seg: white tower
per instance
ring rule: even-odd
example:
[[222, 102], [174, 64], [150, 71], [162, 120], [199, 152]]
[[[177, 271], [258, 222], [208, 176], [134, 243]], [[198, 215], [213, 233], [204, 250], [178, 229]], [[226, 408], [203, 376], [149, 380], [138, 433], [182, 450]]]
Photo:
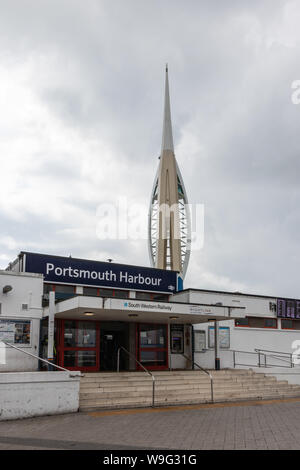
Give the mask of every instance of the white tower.
[[162, 144], [159, 167], [154, 182], [151, 198], [149, 214], [149, 236], [148, 238], [150, 259], [153, 267], [164, 269], [172, 269], [181, 273], [182, 278], [184, 278], [188, 265], [190, 254], [191, 236], [190, 217], [187, 198], [181, 174], [177, 164], [174, 151], [171, 118], [168, 73], [168, 67], [166, 67], [164, 112]]

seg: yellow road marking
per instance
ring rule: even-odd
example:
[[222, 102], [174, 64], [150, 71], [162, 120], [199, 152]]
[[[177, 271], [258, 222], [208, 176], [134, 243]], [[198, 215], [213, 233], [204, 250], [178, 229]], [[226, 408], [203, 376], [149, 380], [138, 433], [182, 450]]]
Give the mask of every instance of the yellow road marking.
[[126, 415], [142, 413], [155, 413], [175, 411], [190, 410], [222, 408], [226, 407], [249, 406], [266, 405], [270, 404], [283, 403], [300, 402], [300, 396], [299, 398], [279, 399], [275, 399], [265, 400], [232, 402], [212, 403], [206, 403], [195, 405], [184, 405], [163, 407], [151, 408], [140, 408], [130, 409], [112, 410], [89, 412], [87, 414], [94, 417], [108, 416], [119, 415]]

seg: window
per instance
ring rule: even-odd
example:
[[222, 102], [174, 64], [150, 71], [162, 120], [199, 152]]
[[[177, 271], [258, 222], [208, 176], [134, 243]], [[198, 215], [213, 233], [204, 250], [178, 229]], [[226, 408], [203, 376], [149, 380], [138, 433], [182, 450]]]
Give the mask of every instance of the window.
[[163, 302], [168, 302], [169, 300], [169, 295], [167, 294], [152, 294], [152, 300]]
[[129, 291], [123, 290], [114, 290], [114, 297], [119, 298], [128, 298], [129, 296]]
[[239, 327], [258, 328], [270, 328], [277, 329], [277, 319], [275, 318], [254, 317], [247, 317], [244, 319], [239, 319], [235, 320], [235, 326]]
[[113, 289], [100, 289], [100, 296], [103, 297], [113, 297], [113, 291], [114, 293]]
[[53, 286], [50, 284], [44, 284], [43, 287], [43, 292], [44, 294], [48, 294], [51, 291], [53, 291]]
[[55, 292], [58, 293], [74, 294], [75, 292], [75, 286], [65, 285], [55, 285]]
[[152, 295], [151, 293], [143, 292], [136, 292], [136, 299], [139, 300], [152, 300]]
[[296, 330], [300, 330], [300, 321], [287, 319], [282, 319], [281, 322], [281, 328], [284, 329]]
[[89, 287], [83, 287], [83, 295], [90, 296], [97, 296], [98, 294], [98, 290], [97, 288]]
[[273, 318], [265, 318], [265, 323], [264, 327], [267, 328], [277, 328], [277, 319]]
[[249, 326], [249, 319], [247, 318], [242, 318], [244, 319], [239, 319], [235, 320], [235, 326], [241, 327], [248, 326]]

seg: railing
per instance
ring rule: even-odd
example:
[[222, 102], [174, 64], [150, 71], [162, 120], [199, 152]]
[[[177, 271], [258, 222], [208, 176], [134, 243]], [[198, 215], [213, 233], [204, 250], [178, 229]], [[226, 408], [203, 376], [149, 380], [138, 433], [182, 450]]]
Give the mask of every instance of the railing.
[[209, 371], [204, 368], [198, 364], [194, 361], [192, 361], [189, 357], [184, 354], [182, 354], [183, 356], [184, 357], [192, 363], [192, 367], [196, 366], [209, 376], [210, 380], [211, 390], [211, 401], [213, 404], [214, 400], [214, 396], [213, 383], [213, 378]]
[[76, 371], [73, 372], [69, 370], [57, 365], [38, 356], [28, 352], [11, 344], [4, 341], [0, 341], [5, 345], [17, 350], [38, 360], [48, 364], [49, 365], [53, 367], [64, 371], [69, 373], [69, 376], [72, 377], [78, 376], [78, 372]]
[[[259, 349], [254, 349], [254, 352], [248, 351], [232, 350], [233, 356], [233, 363], [234, 367], [238, 366], [242, 366], [265, 367], [263, 368], [274, 367], [291, 368], [295, 367], [294, 359], [296, 354], [271, 350]], [[256, 358], [255, 364], [247, 362], [237, 362], [237, 354], [250, 355], [251, 357], [255, 356]], [[297, 358], [299, 357], [297, 354]], [[270, 358], [272, 362], [270, 362]], [[273, 362], [278, 361], [275, 363]]]
[[122, 349], [125, 352], [134, 359], [139, 366], [147, 373], [151, 376], [152, 380], [152, 406], [154, 409], [155, 405], [155, 378], [153, 374], [147, 369], [136, 359], [135, 355], [131, 353], [126, 349], [122, 346], [119, 346], [117, 354], [117, 372], [121, 371], [120, 370], [120, 353]]

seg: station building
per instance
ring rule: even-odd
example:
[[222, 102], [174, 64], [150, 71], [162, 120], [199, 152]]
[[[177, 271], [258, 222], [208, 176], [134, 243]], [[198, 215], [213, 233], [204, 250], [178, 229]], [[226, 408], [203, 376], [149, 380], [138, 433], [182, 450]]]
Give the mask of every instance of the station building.
[[[17, 259], [6, 270], [1, 272], [2, 284], [12, 285], [11, 291], [1, 293], [2, 312], [0, 319], [0, 340], [5, 340], [35, 352], [41, 357], [47, 358], [50, 310], [49, 299], [52, 294], [55, 299], [54, 312], [54, 360], [56, 364], [70, 370], [91, 371], [115, 371], [117, 366], [117, 351], [120, 346], [124, 348], [120, 356], [120, 370], [139, 370], [138, 362], [145, 367], [152, 370], [165, 370], [171, 368], [191, 368], [194, 343], [194, 325], [208, 321], [212, 322], [245, 317], [243, 306], [214, 305], [208, 300], [204, 302], [190, 302], [177, 295], [182, 287], [182, 282], [178, 273], [174, 271], [49, 255], [26, 252], [21, 252]], [[14, 338], [12, 331], [21, 320], [26, 322], [28, 334], [25, 341]], [[14, 370], [25, 370], [32, 367], [32, 362], [26, 362], [21, 366], [20, 361], [10, 362], [4, 367]], [[34, 291], [36, 317], [33, 315], [31, 302], [27, 299], [31, 299]], [[37, 341], [37, 321], [39, 321], [39, 340]], [[12, 316], [15, 320], [14, 326], [10, 324]], [[21, 354], [15, 350], [15, 358]], [[22, 307], [27, 301], [28, 309]], [[14, 285], [13, 280], [17, 280], [18, 285]], [[16, 294], [21, 289], [22, 294]]]
[[[300, 339], [300, 300], [230, 292], [212, 291], [200, 289], [183, 289], [181, 277], [174, 271], [26, 252], [21, 252], [16, 260], [0, 273], [0, 340], [34, 355], [26, 355], [12, 348], [6, 348], [6, 359], [0, 362], [0, 371], [17, 371], [36, 370], [44, 366], [34, 356], [49, 358], [48, 343], [51, 313], [50, 296], [55, 299], [53, 317], [53, 359], [56, 364], [66, 369], [90, 372], [117, 370], [117, 352], [119, 347], [123, 348], [120, 354], [120, 370], [141, 370], [140, 364], [150, 370], [191, 369], [194, 362], [205, 368], [211, 369], [215, 368], [215, 332], [217, 327], [220, 364], [222, 368], [232, 368], [238, 365], [245, 367], [255, 366], [260, 357], [254, 354], [256, 350], [285, 353], [287, 362], [294, 351], [293, 344]], [[283, 366], [282, 361], [282, 357], [276, 361], [278, 366]]]

